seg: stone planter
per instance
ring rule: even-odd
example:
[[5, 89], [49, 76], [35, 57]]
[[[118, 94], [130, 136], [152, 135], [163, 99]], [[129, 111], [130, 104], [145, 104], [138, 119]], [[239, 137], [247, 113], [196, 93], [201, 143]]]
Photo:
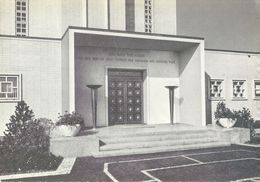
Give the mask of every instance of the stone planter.
[[219, 121], [220, 125], [224, 127], [225, 128], [230, 128], [234, 126], [236, 122], [236, 120], [235, 119], [225, 118], [220, 118]]
[[78, 125], [62, 125], [56, 126], [52, 129], [51, 134], [50, 136], [53, 137], [71, 137], [76, 136], [79, 132], [81, 128], [80, 124], [76, 124]]

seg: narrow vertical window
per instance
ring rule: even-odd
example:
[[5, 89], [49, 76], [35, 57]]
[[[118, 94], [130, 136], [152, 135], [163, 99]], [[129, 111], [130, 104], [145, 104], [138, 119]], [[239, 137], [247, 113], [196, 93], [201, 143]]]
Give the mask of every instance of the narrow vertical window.
[[126, 18], [126, 31], [135, 31], [135, 0], [126, 0], [125, 8]]
[[145, 23], [144, 21], [145, 28], [145, 32], [148, 33], [152, 33], [153, 25], [152, 27], [153, 23], [153, 11], [152, 0], [144, 0], [144, 13]]
[[16, 36], [27, 36], [28, 34], [28, 0], [16, 0]]

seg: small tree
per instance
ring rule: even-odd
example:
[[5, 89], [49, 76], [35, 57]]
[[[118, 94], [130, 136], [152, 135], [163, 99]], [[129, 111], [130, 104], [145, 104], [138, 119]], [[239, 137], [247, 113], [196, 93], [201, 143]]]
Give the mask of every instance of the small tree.
[[29, 109], [29, 107], [24, 101], [20, 101], [16, 107], [15, 114], [10, 117], [10, 123], [6, 124], [7, 129], [4, 133], [4, 137], [0, 144], [0, 172], [8, 173], [12, 172], [34, 170], [41, 170], [50, 169], [56, 168], [59, 164], [62, 158], [52, 155], [49, 151], [49, 146], [50, 142], [49, 136], [45, 130], [45, 127], [41, 124], [41, 120], [34, 119], [34, 115], [33, 111]]
[[7, 129], [4, 133], [6, 137], [15, 136], [16, 136], [19, 134], [24, 133], [25, 127], [27, 122], [33, 119], [34, 118], [34, 114], [33, 112], [29, 107], [24, 101], [19, 101], [16, 107], [15, 114], [10, 117], [10, 123], [6, 123]]

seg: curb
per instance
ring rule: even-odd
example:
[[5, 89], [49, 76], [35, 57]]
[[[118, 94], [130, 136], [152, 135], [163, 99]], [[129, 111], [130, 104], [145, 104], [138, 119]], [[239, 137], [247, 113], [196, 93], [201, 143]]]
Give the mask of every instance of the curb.
[[6, 180], [19, 179], [24, 178], [41, 177], [49, 176], [62, 175], [69, 174], [71, 171], [74, 164], [76, 160], [76, 158], [64, 158], [62, 161], [62, 162], [58, 168], [54, 171], [36, 172], [32, 173], [14, 174], [8, 175], [4, 175], [0, 176], [0, 181], [2, 180]]
[[234, 145], [244, 146], [258, 148], [260, 148], [260, 144], [249, 144], [239, 143]]

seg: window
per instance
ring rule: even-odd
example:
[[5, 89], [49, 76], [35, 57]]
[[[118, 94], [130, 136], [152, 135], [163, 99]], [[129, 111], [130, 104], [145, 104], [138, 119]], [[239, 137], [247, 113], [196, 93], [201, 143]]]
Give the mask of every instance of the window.
[[27, 36], [28, 34], [28, 18], [27, 7], [28, 5], [27, 0], [16, 0], [16, 35], [19, 36]]
[[126, 31], [135, 31], [135, 0], [126, 0], [125, 3], [126, 8], [125, 10], [126, 12], [125, 11], [126, 15]]
[[21, 86], [20, 81], [20, 75], [1, 75], [0, 73], [0, 101], [16, 101], [20, 100], [21, 91], [20, 90]]
[[233, 80], [233, 97], [234, 99], [238, 99], [245, 98], [246, 96], [246, 81], [244, 80]]
[[210, 80], [210, 90], [209, 88], [210, 93], [209, 94], [211, 99], [223, 99], [223, 80], [219, 79], [214, 79]]
[[260, 98], [260, 80], [255, 80], [254, 83], [254, 93], [255, 97]]
[[150, 33], [152, 33], [152, 27], [153, 29], [152, 24], [152, 0], [143, 0], [145, 1], [144, 4], [145, 9], [144, 7], [145, 22], [144, 24], [145, 26], [145, 32]]

